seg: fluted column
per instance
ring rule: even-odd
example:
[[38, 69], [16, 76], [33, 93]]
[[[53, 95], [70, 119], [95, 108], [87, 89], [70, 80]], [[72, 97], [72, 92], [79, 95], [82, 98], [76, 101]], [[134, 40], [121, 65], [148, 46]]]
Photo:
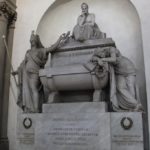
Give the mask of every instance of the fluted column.
[[10, 52], [9, 50], [10, 57], [12, 52], [11, 50], [12, 48], [13, 33], [14, 31], [14, 24], [16, 20], [16, 16], [15, 7], [8, 1], [4, 1], [0, 2], [0, 149], [8, 150], [8, 146], [7, 129], [8, 111], [9, 90], [10, 72], [10, 64], [9, 59], [7, 55], [3, 39], [2, 38], [3, 35], [7, 36], [6, 37], [6, 43], [7, 41]]

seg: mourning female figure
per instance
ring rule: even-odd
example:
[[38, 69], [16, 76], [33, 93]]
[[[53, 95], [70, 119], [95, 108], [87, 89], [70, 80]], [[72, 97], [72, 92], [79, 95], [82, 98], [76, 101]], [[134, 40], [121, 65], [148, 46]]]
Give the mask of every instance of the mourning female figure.
[[108, 47], [102, 49], [100, 48], [96, 50], [94, 55], [92, 59], [93, 61], [97, 61], [99, 65], [103, 65], [106, 61], [109, 65], [110, 77], [110, 98], [112, 109], [115, 111], [142, 111], [143, 109], [141, 104], [140, 101], [138, 88], [135, 80], [136, 78], [136, 70], [134, 64], [127, 58], [121, 55], [120, 51], [117, 49], [113, 47]]
[[40, 105], [42, 102], [42, 86], [39, 77], [39, 69], [45, 68], [44, 67], [48, 58], [48, 54], [56, 49], [60, 44], [63, 40], [65, 36], [64, 34], [60, 36], [56, 43], [50, 47], [48, 48], [44, 48], [41, 43], [39, 36], [35, 34], [32, 32], [30, 40], [31, 45], [31, 49], [26, 52], [25, 58], [21, 64], [16, 72], [13, 72], [13, 75], [18, 74], [18, 80], [19, 82], [18, 87], [19, 91], [17, 104], [22, 108], [24, 112], [31, 113], [36, 113], [40, 112]]

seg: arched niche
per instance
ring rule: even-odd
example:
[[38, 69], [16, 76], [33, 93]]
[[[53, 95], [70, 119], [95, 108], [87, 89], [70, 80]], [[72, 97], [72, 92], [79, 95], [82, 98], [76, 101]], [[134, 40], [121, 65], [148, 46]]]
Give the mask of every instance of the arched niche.
[[[89, 7], [89, 12], [94, 13], [96, 17], [96, 22], [102, 31], [106, 33], [108, 37], [112, 37], [115, 42], [117, 47], [121, 52], [125, 56], [132, 60], [136, 66], [137, 70], [137, 82], [139, 86], [140, 90], [141, 100], [146, 109], [147, 102], [146, 99], [145, 75], [144, 63], [143, 52], [142, 40], [140, 20], [137, 12], [135, 8], [129, 0], [84, 0], [84, 2], [88, 3]], [[48, 9], [43, 15], [41, 19], [37, 28], [37, 33], [40, 35], [42, 43], [47, 47], [56, 41], [59, 35], [63, 33], [68, 31], [72, 31], [76, 23], [77, 17], [81, 14], [81, 10], [80, 6], [83, 1], [81, 0], [56, 0]]]

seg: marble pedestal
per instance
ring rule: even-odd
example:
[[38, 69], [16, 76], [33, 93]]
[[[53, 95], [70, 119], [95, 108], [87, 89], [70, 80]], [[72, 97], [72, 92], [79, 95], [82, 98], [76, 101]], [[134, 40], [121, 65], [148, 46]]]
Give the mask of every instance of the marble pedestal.
[[111, 113], [110, 118], [111, 116], [111, 122], [110, 126], [111, 134], [111, 144], [112, 150], [144, 150], [143, 132], [143, 127], [142, 114], [139, 112], [131, 112], [127, 113], [123, 112], [124, 113]]
[[36, 150], [35, 147], [35, 133], [36, 123], [38, 120], [40, 114], [20, 114], [18, 115], [17, 124], [17, 133], [16, 146], [16, 150]]
[[43, 111], [47, 113], [45, 113], [41, 114], [39, 120], [37, 121], [35, 142], [36, 148], [36, 150], [99, 150], [101, 147], [101, 150], [109, 150], [111, 149], [110, 134], [110, 115], [109, 113], [105, 113], [106, 111], [105, 103], [70, 103], [68, 104], [52, 104], [48, 106], [48, 105], [43, 107]]
[[[132, 113], [108, 113], [107, 108], [105, 102], [91, 102], [87, 103], [69, 103], [47, 104], [43, 104], [43, 113], [39, 114], [22, 114], [18, 117], [17, 138], [17, 150], [135, 150], [144, 150], [143, 145], [143, 135], [142, 114], [134, 112]], [[29, 117], [29, 120], [25, 119]]]

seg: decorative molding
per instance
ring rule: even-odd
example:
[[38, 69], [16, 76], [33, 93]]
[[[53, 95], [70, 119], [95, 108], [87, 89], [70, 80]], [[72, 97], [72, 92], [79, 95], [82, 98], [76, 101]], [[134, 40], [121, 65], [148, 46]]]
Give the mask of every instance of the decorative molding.
[[8, 21], [8, 25], [12, 25], [17, 19], [17, 12], [13, 9], [10, 7], [9, 6], [7, 2], [0, 2], [0, 16], [4, 16]]

